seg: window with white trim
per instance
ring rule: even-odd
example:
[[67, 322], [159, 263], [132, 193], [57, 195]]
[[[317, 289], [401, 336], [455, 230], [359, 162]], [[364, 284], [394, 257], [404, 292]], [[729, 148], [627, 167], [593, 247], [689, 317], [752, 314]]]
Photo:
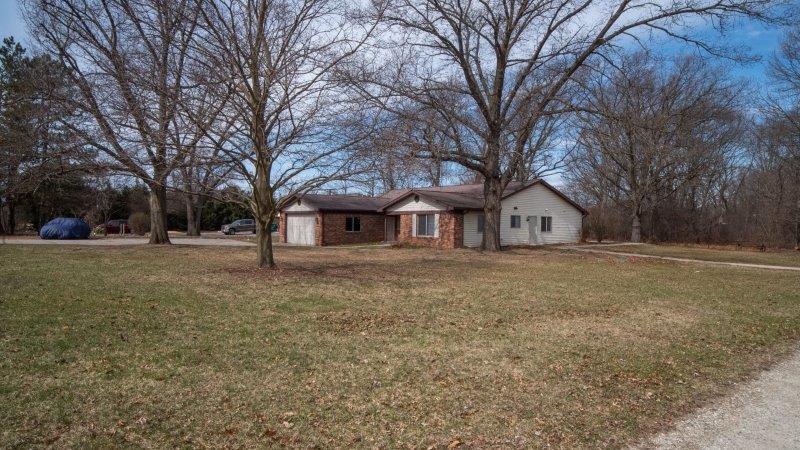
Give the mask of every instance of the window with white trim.
[[541, 226], [540, 228], [541, 232], [551, 232], [552, 230], [552, 217], [550, 216], [542, 216], [541, 219]]
[[422, 237], [433, 237], [435, 234], [435, 214], [418, 214], [417, 217], [416, 231], [417, 231], [416, 235]]
[[346, 217], [345, 228], [346, 232], [361, 232], [360, 221], [360, 217]]
[[519, 215], [511, 215], [510, 218], [510, 227], [513, 228], [521, 228], [521, 216]]

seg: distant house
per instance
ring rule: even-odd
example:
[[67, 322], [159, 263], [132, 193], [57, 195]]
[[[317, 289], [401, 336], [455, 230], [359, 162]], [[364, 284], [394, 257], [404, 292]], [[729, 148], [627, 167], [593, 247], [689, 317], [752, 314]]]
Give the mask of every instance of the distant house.
[[[380, 198], [355, 195], [333, 195], [307, 194], [298, 198], [281, 211], [280, 241], [300, 245], [335, 245], [378, 242], [393, 242], [442, 248], [480, 247], [484, 225], [482, 183], [391, 191]], [[534, 245], [575, 242], [579, 240], [583, 216], [587, 213], [581, 206], [543, 180], [527, 183], [511, 182], [503, 195], [500, 227], [501, 245]]]

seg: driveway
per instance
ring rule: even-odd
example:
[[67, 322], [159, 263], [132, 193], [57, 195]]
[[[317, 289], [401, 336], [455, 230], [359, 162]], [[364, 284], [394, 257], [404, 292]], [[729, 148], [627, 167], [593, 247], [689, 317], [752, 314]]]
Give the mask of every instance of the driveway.
[[[6, 238], [0, 239], [0, 244], [44, 245], [68, 245], [91, 246], [127, 246], [144, 245], [148, 243], [148, 238], [139, 238], [128, 237], [124, 238], [109, 238], [78, 240], [49, 240], [25, 238]], [[253, 243], [234, 239], [218, 238], [198, 238], [176, 237], [172, 236], [170, 239], [172, 244], [179, 245], [215, 246], [234, 247], [249, 247], [256, 245]]]
[[786, 361], [763, 373], [756, 379], [737, 388], [733, 394], [703, 409], [679, 422], [673, 430], [655, 437], [643, 445], [647, 448], [716, 449], [779, 449], [800, 448], [800, 351]]

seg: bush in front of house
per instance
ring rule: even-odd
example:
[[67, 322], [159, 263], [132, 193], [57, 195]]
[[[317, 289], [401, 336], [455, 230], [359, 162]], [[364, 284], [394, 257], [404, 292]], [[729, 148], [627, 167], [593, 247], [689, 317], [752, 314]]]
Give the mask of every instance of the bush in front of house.
[[138, 235], [144, 235], [150, 231], [150, 219], [148, 214], [141, 212], [136, 212], [131, 214], [128, 220], [128, 225], [130, 228], [132, 233]]

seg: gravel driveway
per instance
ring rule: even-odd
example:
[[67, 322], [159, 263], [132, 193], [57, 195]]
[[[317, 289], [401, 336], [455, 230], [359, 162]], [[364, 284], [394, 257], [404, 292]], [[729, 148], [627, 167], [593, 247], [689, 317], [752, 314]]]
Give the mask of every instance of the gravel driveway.
[[655, 437], [643, 447], [695, 449], [800, 449], [800, 351], [788, 360], [763, 373], [754, 381], [742, 384], [733, 394], [701, 410], [678, 423], [674, 430]]

